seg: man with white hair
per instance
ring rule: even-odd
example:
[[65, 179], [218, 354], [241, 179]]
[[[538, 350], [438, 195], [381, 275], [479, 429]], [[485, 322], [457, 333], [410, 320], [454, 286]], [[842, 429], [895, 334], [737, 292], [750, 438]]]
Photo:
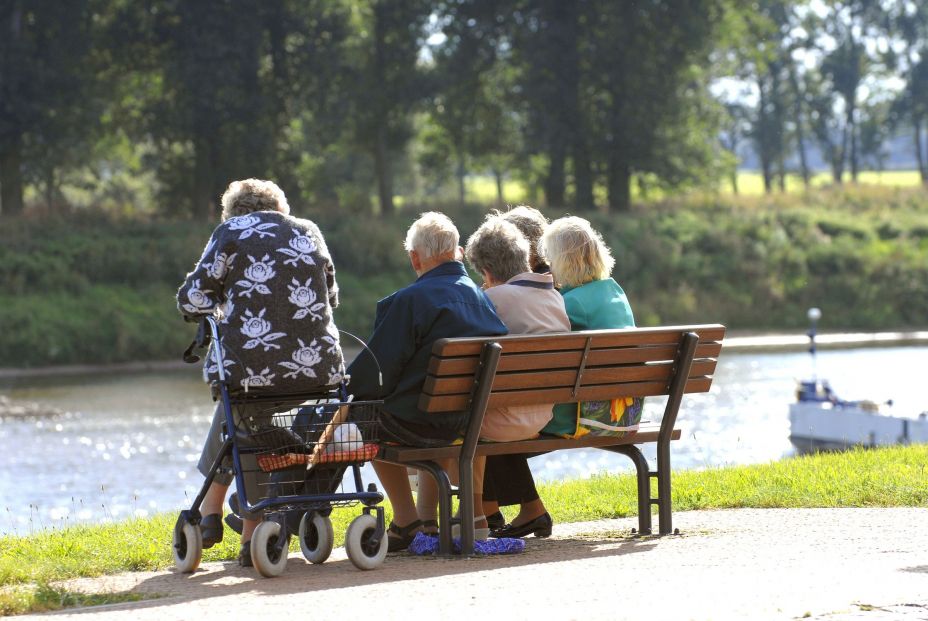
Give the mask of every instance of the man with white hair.
[[[469, 277], [463, 264], [458, 231], [447, 215], [429, 211], [415, 221], [408, 230], [405, 245], [413, 269], [418, 277], [415, 282], [378, 302], [373, 333], [368, 342], [369, 351], [365, 350], [349, 365], [350, 389], [356, 399], [384, 399], [380, 417], [382, 439], [415, 446], [446, 446], [462, 436], [467, 413], [427, 413], [418, 409], [418, 400], [425, 381], [432, 344], [440, 338], [503, 335], [507, 330], [487, 297]], [[424, 524], [418, 519], [405, 467], [376, 461], [374, 468], [393, 506], [394, 517], [388, 532], [390, 552], [405, 549]]]

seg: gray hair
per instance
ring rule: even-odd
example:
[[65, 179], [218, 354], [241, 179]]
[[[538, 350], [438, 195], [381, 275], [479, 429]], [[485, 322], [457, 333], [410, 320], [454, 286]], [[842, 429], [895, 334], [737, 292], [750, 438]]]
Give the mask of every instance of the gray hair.
[[286, 214], [290, 214], [290, 208], [284, 193], [276, 184], [270, 181], [251, 178], [232, 182], [221, 197], [222, 212], [221, 219], [225, 221], [233, 217], [246, 215], [258, 211], [276, 211]]
[[502, 217], [490, 215], [466, 243], [465, 256], [474, 269], [480, 273], [487, 272], [498, 282], [506, 282], [514, 276], [529, 271], [530, 246], [528, 241], [516, 226]]
[[445, 215], [438, 212], [427, 212], [422, 214], [408, 229], [404, 245], [407, 252], [415, 250], [422, 260], [450, 253], [454, 253], [457, 249], [460, 237], [457, 229], [451, 220]]
[[573, 216], [566, 216], [551, 222], [541, 239], [540, 245], [543, 255], [547, 259], [556, 282], [561, 286], [574, 287], [596, 280], [601, 280], [609, 277], [614, 266], [614, 260], [600, 233], [591, 227], [590, 222], [585, 219]]
[[543, 263], [538, 244], [548, 224], [548, 220], [539, 210], [527, 205], [519, 205], [504, 212], [498, 213], [499, 216], [515, 225], [530, 243], [530, 254], [529, 261], [532, 269]]

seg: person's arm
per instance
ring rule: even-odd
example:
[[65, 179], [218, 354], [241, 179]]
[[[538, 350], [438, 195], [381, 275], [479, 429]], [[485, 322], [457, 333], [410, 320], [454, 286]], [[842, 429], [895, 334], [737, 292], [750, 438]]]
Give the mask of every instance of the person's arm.
[[[350, 377], [350, 388], [356, 399], [377, 399], [390, 395], [396, 388], [403, 370], [415, 352], [418, 340], [413, 312], [404, 299], [396, 299], [395, 295], [378, 302], [374, 331], [367, 345], [370, 350], [364, 349], [349, 366], [347, 372]], [[378, 381], [382, 375], [382, 386]]]
[[198, 317], [211, 314], [224, 300], [224, 282], [230, 264], [237, 256], [227, 248], [227, 228], [220, 225], [212, 234], [199, 261], [192, 272], [188, 275], [178, 291], [176, 298], [178, 310], [185, 316]]
[[315, 223], [307, 220], [308, 227], [316, 242], [317, 250], [323, 260], [323, 268], [325, 273], [329, 304], [333, 309], [338, 307], [339, 303], [339, 290], [335, 275], [336, 272], [334, 264], [321, 231]]

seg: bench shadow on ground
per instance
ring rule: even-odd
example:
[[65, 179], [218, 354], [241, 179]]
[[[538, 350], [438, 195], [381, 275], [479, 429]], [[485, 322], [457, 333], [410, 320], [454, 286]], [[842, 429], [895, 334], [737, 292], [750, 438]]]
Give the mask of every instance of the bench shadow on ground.
[[[659, 537], [630, 537], [625, 535], [597, 533], [557, 539], [527, 539], [525, 552], [511, 555], [479, 556], [467, 559], [418, 556], [407, 553], [390, 554], [381, 568], [369, 571], [358, 570], [344, 557], [317, 565], [310, 564], [299, 554], [291, 554], [284, 574], [274, 579], [261, 578], [253, 569], [240, 568], [235, 561], [212, 563], [192, 574], [161, 573], [137, 583], [130, 589], [108, 591], [119, 593], [135, 593], [154, 598], [106, 607], [128, 610], [169, 605], [178, 601], [192, 601], [246, 593], [283, 595], [389, 583], [396, 583], [532, 565], [609, 557], [619, 557], [647, 551], [658, 545]], [[99, 608], [61, 610], [61, 614], [79, 614], [99, 612]], [[114, 578], [113, 587], [119, 583]]]

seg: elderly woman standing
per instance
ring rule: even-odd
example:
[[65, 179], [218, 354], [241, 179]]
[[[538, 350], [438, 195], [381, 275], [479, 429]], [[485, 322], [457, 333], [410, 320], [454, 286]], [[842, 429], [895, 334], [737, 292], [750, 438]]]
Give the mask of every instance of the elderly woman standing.
[[[560, 288], [572, 331], [634, 327], [634, 317], [625, 293], [619, 284], [610, 276], [614, 265], [614, 259], [599, 233], [584, 219], [577, 217], [565, 217], [551, 222], [540, 239], [541, 254], [549, 263], [552, 275]], [[525, 467], [510, 471], [510, 484], [523, 487], [524, 495], [519, 515], [509, 524], [490, 533], [496, 537], [548, 536], [552, 529], [552, 520], [535, 490], [530, 471]], [[542, 431], [549, 434], [571, 437], [578, 433], [579, 414], [577, 403], [555, 405], [552, 418]], [[513, 481], [516, 471], [523, 478]]]
[[[533, 273], [530, 269], [530, 245], [518, 228], [502, 216], [491, 215], [468, 240], [464, 254], [473, 269], [483, 276], [485, 295], [493, 302], [497, 313], [511, 334], [533, 334], [568, 331], [570, 327], [561, 295], [555, 290], [552, 275]], [[536, 437], [540, 430], [551, 420], [553, 404], [542, 405], [502, 407], [487, 410], [481, 430], [481, 439], [493, 441], [516, 441]], [[430, 477], [420, 480], [419, 499], [419, 516], [427, 525], [435, 519], [436, 490]], [[479, 508], [483, 506], [485, 456], [474, 459], [474, 506]], [[486, 538], [489, 533], [488, 524], [484, 515], [477, 515], [475, 521], [477, 539]], [[449, 462], [447, 469], [450, 476], [455, 470]]]
[[[280, 393], [310, 392], [339, 383], [344, 375], [344, 363], [332, 310], [339, 303], [334, 267], [321, 232], [313, 222], [292, 217], [285, 195], [274, 182], [255, 179], [232, 182], [222, 197], [222, 223], [215, 229], [198, 263], [177, 292], [178, 309], [187, 317], [216, 316], [221, 321], [223, 356], [231, 392], [256, 391]], [[225, 496], [233, 476], [217, 474], [203, 501], [201, 527], [205, 549], [223, 540], [221, 514]], [[206, 476], [221, 447], [222, 408], [218, 406], [198, 464], [200, 472]], [[240, 562], [250, 566], [248, 544], [259, 516], [245, 514]], [[211, 350], [203, 370], [206, 381], [217, 379], [216, 358]], [[236, 407], [233, 414], [242, 420], [250, 415], [246, 407]]]

